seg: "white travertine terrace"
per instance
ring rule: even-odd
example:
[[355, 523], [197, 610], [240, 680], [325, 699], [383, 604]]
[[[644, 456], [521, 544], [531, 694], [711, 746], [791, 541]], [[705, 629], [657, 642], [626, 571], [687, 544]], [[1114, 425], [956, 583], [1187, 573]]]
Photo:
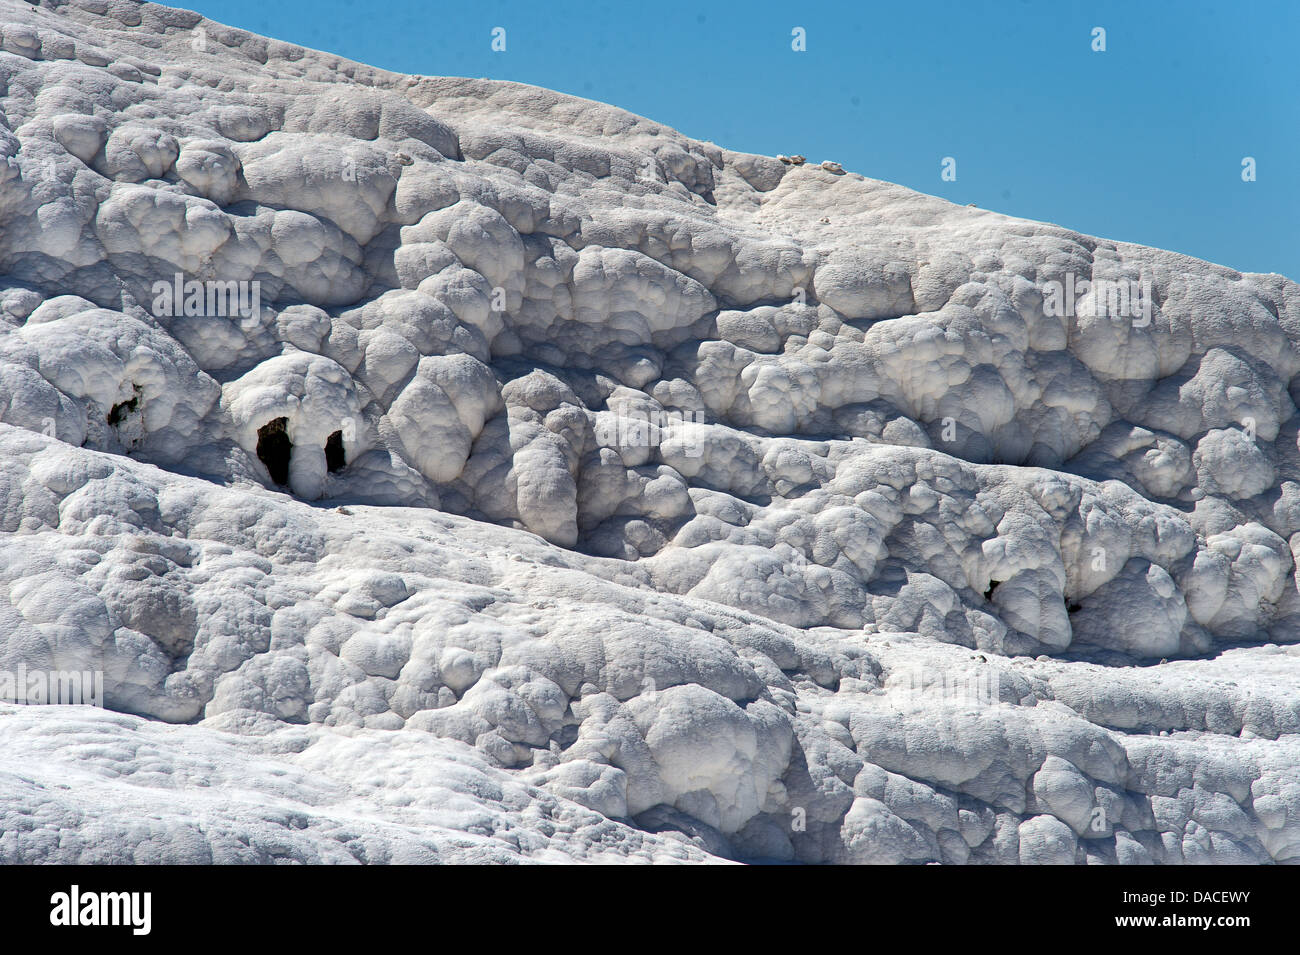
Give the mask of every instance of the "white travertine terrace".
[[[740, 861], [1013, 863], [1300, 862], [1300, 287], [1291, 282], [946, 202], [839, 169], [726, 151], [613, 107], [512, 83], [396, 75], [220, 25], [189, 12], [122, 0], [0, 3], [0, 670], [103, 670], [106, 709], [0, 706], [0, 861]], [[1061, 314], [1044, 299], [1053, 282], [1139, 283], [1147, 311]]]

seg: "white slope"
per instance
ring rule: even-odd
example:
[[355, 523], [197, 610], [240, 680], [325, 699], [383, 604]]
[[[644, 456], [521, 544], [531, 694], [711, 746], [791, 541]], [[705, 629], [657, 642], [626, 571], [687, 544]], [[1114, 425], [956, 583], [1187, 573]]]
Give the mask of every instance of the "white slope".
[[[234, 861], [779, 860], [853, 862], [1256, 862], [1300, 860], [1300, 447], [1300, 286], [952, 204], [850, 173], [729, 152], [608, 106], [515, 84], [393, 75], [150, 4], [95, 0], [39, 6], [0, 0], [0, 674], [101, 670], [107, 709], [0, 706], [0, 861]], [[1095, 285], [1060, 315], [1052, 295]]]

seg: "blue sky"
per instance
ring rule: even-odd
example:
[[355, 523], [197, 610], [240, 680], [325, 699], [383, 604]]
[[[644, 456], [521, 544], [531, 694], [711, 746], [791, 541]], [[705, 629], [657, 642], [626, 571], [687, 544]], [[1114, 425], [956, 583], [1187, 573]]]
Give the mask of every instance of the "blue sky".
[[[202, 0], [190, 6], [215, 20], [396, 71], [516, 80], [605, 101], [730, 148], [767, 154], [798, 153], [945, 198], [1111, 238], [1172, 249], [1245, 271], [1280, 272], [1300, 281], [1300, 2], [1293, 0], [1214, 2], [1159, 0], [907, 0], [805, 3], [755, 1], [730, 3], [539, 0], [461, 3], [409, 0]], [[957, 159], [955, 183], [940, 179], [943, 156]], [[491, 30], [506, 28], [506, 52], [491, 51]], [[1257, 181], [1242, 182], [1242, 158], [1254, 157]], [[791, 30], [806, 30], [806, 52], [791, 50]], [[1092, 51], [1092, 30], [1106, 29], [1106, 52]]]

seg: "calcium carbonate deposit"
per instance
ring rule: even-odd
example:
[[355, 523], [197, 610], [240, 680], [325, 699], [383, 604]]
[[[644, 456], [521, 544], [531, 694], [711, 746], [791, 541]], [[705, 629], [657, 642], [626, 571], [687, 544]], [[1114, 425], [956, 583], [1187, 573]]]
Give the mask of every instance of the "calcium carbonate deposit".
[[[193, 13], [125, 0], [0, 0], [0, 695], [0, 800], [0, 862], [788, 861], [850, 863], [1255, 863], [1300, 861], [1300, 285], [938, 200], [821, 161], [736, 154], [612, 107], [513, 83], [396, 75], [212, 23]], [[97, 705], [53, 705], [74, 676]]]

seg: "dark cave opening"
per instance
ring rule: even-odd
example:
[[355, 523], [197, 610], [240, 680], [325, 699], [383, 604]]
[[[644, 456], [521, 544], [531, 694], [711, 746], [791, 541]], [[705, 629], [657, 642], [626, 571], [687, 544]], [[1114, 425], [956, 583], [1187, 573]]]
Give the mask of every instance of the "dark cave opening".
[[293, 447], [287, 435], [287, 418], [280, 417], [259, 428], [256, 455], [266, 467], [275, 484], [282, 486], [288, 484], [290, 455]]
[[139, 389], [137, 388], [136, 393], [130, 400], [116, 404], [111, 409], [106, 419], [108, 424], [114, 426], [120, 425], [128, 414], [135, 411], [138, 407], [140, 398]]
[[346, 457], [343, 442], [343, 436], [341, 431], [336, 431], [328, 437], [325, 447], [325, 452], [328, 471], [332, 473], [342, 470], [346, 465]]
[[994, 594], [995, 589], [1003, 582], [998, 580], [991, 580], [988, 587], [984, 593], [984, 598], [987, 600], [991, 600]]

